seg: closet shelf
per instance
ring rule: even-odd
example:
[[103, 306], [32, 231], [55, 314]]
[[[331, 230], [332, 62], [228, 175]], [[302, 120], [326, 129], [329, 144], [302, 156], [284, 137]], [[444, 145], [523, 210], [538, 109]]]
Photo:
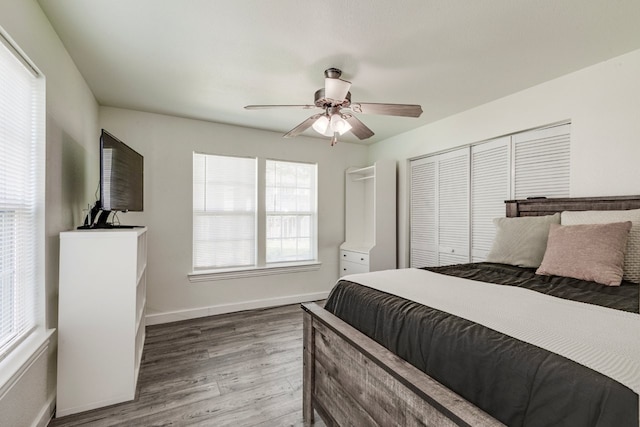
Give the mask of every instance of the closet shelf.
[[356, 175], [359, 174], [374, 174], [375, 170], [375, 164], [369, 166], [347, 171], [348, 174]]
[[368, 176], [364, 176], [356, 178], [352, 178], [352, 181], [360, 181], [367, 180], [375, 178], [375, 176], [373, 175], [366, 175]]

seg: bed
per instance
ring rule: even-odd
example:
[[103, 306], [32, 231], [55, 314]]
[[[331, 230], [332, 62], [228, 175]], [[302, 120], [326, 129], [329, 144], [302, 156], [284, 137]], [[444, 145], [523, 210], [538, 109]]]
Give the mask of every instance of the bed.
[[[425, 270], [408, 269], [349, 276], [338, 282], [324, 308], [314, 303], [303, 304], [304, 327], [303, 413], [306, 426], [314, 423], [314, 410], [327, 425], [382, 425], [481, 426], [516, 425], [638, 425], [638, 384], [640, 374], [637, 353], [625, 359], [626, 352], [637, 348], [640, 332], [638, 285], [624, 282], [619, 287], [605, 287], [571, 278], [535, 275], [536, 270], [493, 263], [479, 263]], [[465, 305], [443, 295], [437, 304], [415, 302], [411, 280], [420, 281], [427, 277], [443, 285], [433, 293], [438, 297], [453, 283], [462, 282], [460, 292], [473, 303], [479, 282], [495, 294], [495, 303], [517, 314], [525, 312], [513, 302], [512, 294], [533, 295], [533, 300], [517, 304], [540, 304], [545, 310], [538, 323], [525, 317], [494, 324], [485, 319], [477, 323], [469, 319], [496, 311], [479, 308], [472, 315], [460, 317], [447, 311], [448, 304]], [[587, 198], [531, 199], [506, 202], [507, 217], [541, 217], [564, 211], [615, 211], [640, 209], [640, 196]], [[619, 357], [618, 353], [574, 356], [575, 350], [598, 334], [588, 332], [607, 326], [617, 329], [611, 337], [632, 341], [633, 346], [627, 346], [627, 341], [611, 343], [605, 347], [622, 347], [620, 359], [613, 362], [607, 359]], [[557, 306], [557, 312], [575, 313], [570, 317], [587, 319], [584, 331], [569, 329], [566, 336], [555, 339], [553, 311], [546, 311], [550, 305]], [[518, 327], [528, 323], [545, 332], [526, 340], [511, 332]], [[402, 275], [401, 284], [389, 294], [386, 285], [395, 275]], [[415, 344], [414, 336], [427, 335], [426, 341]], [[500, 312], [494, 316], [501, 319], [508, 315]], [[523, 378], [529, 381], [528, 385], [518, 383]], [[592, 316], [607, 316], [607, 321]]]

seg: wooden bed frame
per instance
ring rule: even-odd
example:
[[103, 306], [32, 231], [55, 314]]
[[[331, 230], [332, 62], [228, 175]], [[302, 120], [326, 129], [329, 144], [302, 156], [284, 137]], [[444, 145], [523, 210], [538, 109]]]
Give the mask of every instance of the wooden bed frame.
[[[314, 424], [314, 409], [328, 426], [377, 426], [499, 426], [503, 424], [394, 354], [359, 331], [313, 302], [302, 304], [304, 328], [303, 381], [303, 413], [305, 426]], [[505, 201], [507, 217], [547, 215], [567, 210], [623, 210], [640, 208], [640, 196], [615, 196], [617, 197], [534, 199]]]

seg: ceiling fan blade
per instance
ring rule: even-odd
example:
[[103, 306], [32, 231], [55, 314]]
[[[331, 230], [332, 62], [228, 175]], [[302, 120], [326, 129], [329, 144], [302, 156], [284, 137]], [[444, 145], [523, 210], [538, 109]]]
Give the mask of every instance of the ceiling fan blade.
[[420, 105], [406, 104], [368, 103], [351, 103], [350, 107], [354, 112], [366, 114], [391, 115], [394, 116], [419, 117], [423, 111]]
[[351, 125], [351, 132], [357, 137], [362, 140], [370, 137], [374, 135], [374, 132], [370, 129], [362, 122], [354, 116], [350, 114], [346, 114], [342, 117]]
[[284, 135], [282, 137], [289, 138], [294, 137], [300, 134], [306, 130], [313, 125], [313, 124], [318, 118], [325, 113], [320, 113], [312, 116], [308, 118], [297, 126]]
[[349, 90], [351, 86], [351, 82], [337, 78], [325, 78], [325, 98], [331, 99], [339, 102], [343, 101], [346, 97]]
[[312, 109], [319, 108], [315, 105], [248, 105], [243, 108], [250, 110], [267, 109], [289, 108], [292, 109]]

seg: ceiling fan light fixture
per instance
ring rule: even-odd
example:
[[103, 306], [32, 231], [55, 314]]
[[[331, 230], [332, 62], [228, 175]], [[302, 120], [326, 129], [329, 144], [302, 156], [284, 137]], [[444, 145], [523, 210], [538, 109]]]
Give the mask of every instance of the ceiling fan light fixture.
[[[312, 126], [314, 130], [320, 134], [325, 135], [328, 129], [329, 129], [330, 121], [329, 117], [326, 115], [322, 115], [314, 122]], [[331, 136], [332, 134], [331, 135], [327, 135], [327, 136]]]
[[329, 125], [330, 128], [333, 133], [337, 133], [340, 135], [342, 135], [350, 130], [352, 126], [344, 119], [342, 118], [340, 114], [337, 113], [332, 115]]
[[325, 78], [325, 98], [338, 102], [342, 102], [346, 97], [349, 90], [351, 86], [351, 82], [337, 78]]
[[318, 133], [324, 136], [330, 137], [334, 140], [345, 133], [351, 130], [352, 126], [338, 113], [334, 113], [330, 115], [326, 114], [321, 116], [313, 123], [312, 128]]

